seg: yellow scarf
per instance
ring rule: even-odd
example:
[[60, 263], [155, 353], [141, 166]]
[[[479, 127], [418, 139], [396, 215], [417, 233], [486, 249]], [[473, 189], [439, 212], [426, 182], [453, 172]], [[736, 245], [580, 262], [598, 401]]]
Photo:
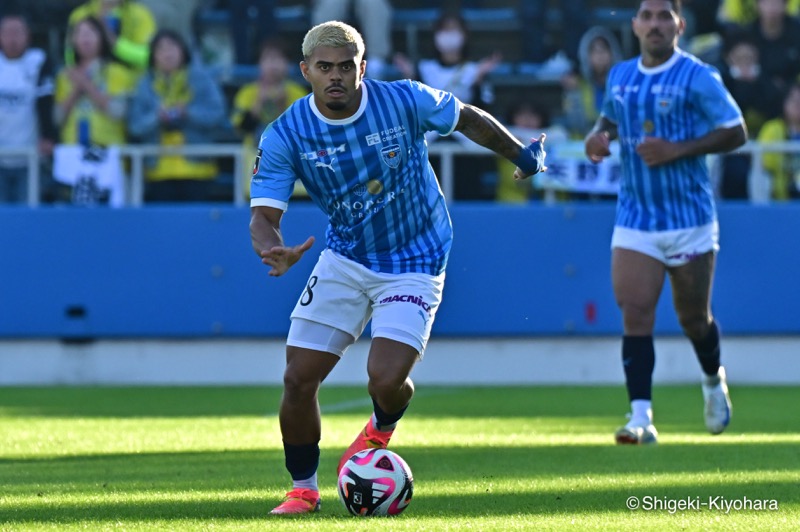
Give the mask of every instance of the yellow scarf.
[[182, 105], [186, 105], [193, 97], [188, 81], [188, 71], [185, 67], [173, 73], [169, 74], [156, 73], [154, 77], [153, 87], [156, 93], [161, 99], [162, 105], [167, 108]]
[[[217, 168], [213, 161], [192, 161], [178, 155], [166, 155], [159, 158], [156, 167], [147, 172], [147, 177], [151, 180], [180, 179], [212, 179], [216, 176]], [[155, 73], [153, 85], [154, 90], [161, 100], [162, 107], [169, 108], [177, 106], [186, 106], [193, 96], [188, 80], [188, 71], [185, 67], [169, 75]], [[179, 129], [170, 131], [163, 131], [161, 135], [161, 144], [166, 146], [185, 145], [185, 137]]]

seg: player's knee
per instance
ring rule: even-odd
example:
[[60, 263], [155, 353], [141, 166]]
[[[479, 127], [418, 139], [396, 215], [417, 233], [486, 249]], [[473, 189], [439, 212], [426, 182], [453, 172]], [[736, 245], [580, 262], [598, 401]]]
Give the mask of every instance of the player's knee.
[[318, 380], [308, 378], [301, 373], [294, 371], [288, 366], [283, 378], [284, 388], [284, 396], [289, 400], [311, 397], [315, 396], [318, 391], [320, 384]]
[[685, 335], [692, 340], [700, 340], [707, 337], [710, 325], [710, 321], [708, 315], [702, 314], [704, 315], [683, 316], [679, 317], [680, 324]]
[[647, 306], [629, 303], [629, 304], [620, 305], [623, 315], [623, 319], [626, 329], [649, 331], [654, 327], [655, 319], [655, 309]]
[[400, 394], [409, 395], [413, 394], [413, 386], [407, 376], [390, 373], [376, 373], [369, 376], [368, 389], [370, 395], [377, 398], [389, 398], [394, 397]]

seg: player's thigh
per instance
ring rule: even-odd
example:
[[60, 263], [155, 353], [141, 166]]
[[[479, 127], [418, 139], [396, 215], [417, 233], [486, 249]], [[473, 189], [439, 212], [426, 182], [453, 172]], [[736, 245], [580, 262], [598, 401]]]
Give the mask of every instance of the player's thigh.
[[385, 338], [414, 347], [421, 358], [426, 347], [434, 320], [441, 301], [445, 275], [441, 274], [436, 276], [412, 273], [395, 275], [387, 274], [375, 274], [368, 293], [372, 301], [372, 338]]
[[629, 309], [654, 311], [661, 293], [664, 281], [666, 268], [663, 263], [648, 255], [634, 250], [618, 247], [614, 247], [612, 251], [612, 264], [611, 268], [613, 291], [618, 305], [624, 311]]
[[330, 250], [325, 250], [320, 256], [291, 315], [292, 320], [301, 319], [329, 326], [343, 331], [356, 339], [361, 335], [371, 315], [371, 302], [364, 290], [363, 267], [336, 254]]
[[406, 381], [419, 357], [419, 352], [416, 347], [399, 341], [383, 337], [375, 337], [372, 341], [369, 354], [367, 368], [370, 381], [376, 384], [382, 384], [391, 388], [398, 388]]
[[674, 306], [680, 320], [682, 321], [695, 318], [703, 319], [710, 313], [710, 303], [716, 260], [716, 252], [709, 251], [682, 265], [669, 268], [669, 272]]
[[286, 354], [286, 367], [284, 373], [284, 383], [288, 389], [314, 394], [324, 380], [341, 358], [333, 353], [318, 349], [313, 349], [291, 345], [287, 345]]

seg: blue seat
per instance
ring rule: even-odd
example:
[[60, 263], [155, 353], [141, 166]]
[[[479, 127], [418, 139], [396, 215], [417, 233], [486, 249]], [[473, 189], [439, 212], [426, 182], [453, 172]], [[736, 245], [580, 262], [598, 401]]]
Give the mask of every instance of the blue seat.
[[493, 76], [505, 76], [510, 75], [514, 73], [515, 67], [514, 63], [508, 62], [499, 63], [492, 71], [491, 74]]
[[517, 22], [519, 19], [519, 11], [513, 8], [462, 8], [461, 13], [462, 17], [469, 23], [477, 23], [489, 21], [492, 22]]
[[406, 51], [408, 55], [414, 58], [418, 57], [418, 34], [421, 29], [428, 29], [432, 28], [435, 21], [441, 16], [442, 10], [434, 7], [435, 8], [394, 8], [392, 16], [392, 28], [403, 31], [405, 35], [406, 47]]
[[423, 26], [429, 26], [441, 16], [442, 10], [439, 8], [394, 8], [392, 16], [392, 24], [396, 27], [405, 27], [410, 25]]
[[[307, 26], [310, 20], [310, 10], [304, 5], [293, 5], [276, 7], [274, 13], [276, 22], [285, 25], [300, 25]], [[198, 11], [197, 20], [200, 25], [206, 25], [210, 26], [217, 25], [227, 25], [230, 21], [230, 11], [226, 9], [219, 9], [209, 8]]]

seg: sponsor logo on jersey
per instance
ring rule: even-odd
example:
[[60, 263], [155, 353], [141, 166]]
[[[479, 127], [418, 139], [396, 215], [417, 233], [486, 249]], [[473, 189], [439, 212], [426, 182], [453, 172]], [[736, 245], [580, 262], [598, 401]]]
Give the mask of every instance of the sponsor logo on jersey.
[[335, 172], [334, 167], [333, 169], [333, 164], [336, 160], [336, 158], [332, 156], [329, 163], [325, 163], [321, 161], [316, 161], [315, 163], [315, 167], [318, 168], [326, 168], [333, 172]]
[[431, 309], [430, 304], [426, 302], [422, 296], [409, 295], [406, 294], [402, 295], [395, 295], [386, 297], [379, 301], [379, 304], [384, 304], [396, 302], [412, 303], [420, 307], [426, 313], [430, 316]]
[[300, 154], [300, 159], [314, 161], [327, 158], [338, 153], [345, 153], [347, 150], [347, 144], [344, 143], [338, 146], [325, 148], [315, 151], [303, 153]]
[[407, 135], [406, 126], [400, 125], [398, 126], [394, 126], [377, 133], [372, 133], [364, 136], [368, 146], [372, 146], [384, 142], [388, 142]]
[[350, 217], [355, 218], [364, 218], [367, 214], [380, 212], [389, 203], [395, 200], [400, 195], [404, 193], [406, 189], [402, 189], [396, 192], [392, 191], [385, 192], [382, 184], [380, 184], [381, 194], [361, 199], [366, 193], [370, 191], [370, 187], [377, 186], [377, 180], [372, 180], [365, 185], [361, 184], [351, 189], [351, 193], [358, 198], [351, 201], [346, 200], [340, 201], [335, 201], [330, 204], [330, 211], [342, 210], [347, 212]]
[[372, 179], [365, 184], [358, 185], [352, 189], [352, 193], [357, 196], [360, 197], [364, 196], [368, 191], [372, 196], [380, 194], [383, 190], [383, 185], [381, 181], [376, 179]]

